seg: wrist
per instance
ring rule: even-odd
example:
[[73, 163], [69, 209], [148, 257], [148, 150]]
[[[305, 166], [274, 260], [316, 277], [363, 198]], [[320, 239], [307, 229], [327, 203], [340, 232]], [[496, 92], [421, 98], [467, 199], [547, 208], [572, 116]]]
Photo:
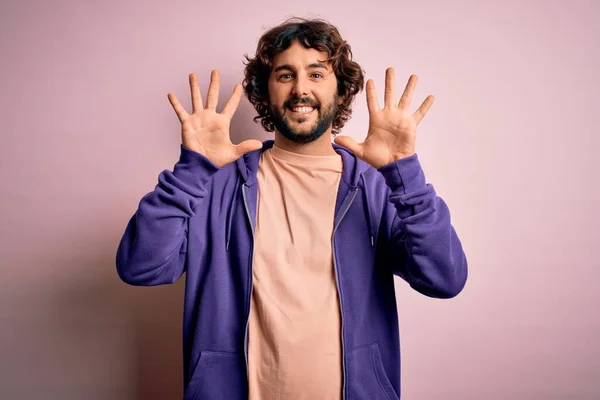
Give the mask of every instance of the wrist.
[[390, 163], [403, 159], [408, 158], [415, 154], [415, 152], [413, 151], [411, 152], [395, 153], [391, 154], [390, 159]]

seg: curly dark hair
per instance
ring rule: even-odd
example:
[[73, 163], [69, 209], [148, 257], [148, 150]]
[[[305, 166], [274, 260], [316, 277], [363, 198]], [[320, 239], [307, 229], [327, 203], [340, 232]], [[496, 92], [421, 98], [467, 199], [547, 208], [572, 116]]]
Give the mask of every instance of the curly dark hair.
[[273, 60], [275, 56], [289, 48], [294, 41], [298, 41], [306, 48], [312, 48], [329, 54], [326, 62], [330, 62], [337, 79], [337, 94], [344, 101], [338, 107], [338, 111], [332, 123], [332, 134], [336, 136], [352, 114], [351, 105], [356, 94], [362, 90], [364, 82], [364, 72], [358, 63], [352, 60], [352, 54], [350, 46], [341, 36], [337, 28], [325, 20], [319, 19], [307, 19], [294, 17], [269, 30], [259, 39], [255, 57], [251, 58], [246, 55], [245, 74], [243, 85], [247, 97], [258, 113], [254, 120], [256, 122], [260, 121], [266, 131], [273, 132], [275, 129], [269, 105], [268, 82], [273, 65]]

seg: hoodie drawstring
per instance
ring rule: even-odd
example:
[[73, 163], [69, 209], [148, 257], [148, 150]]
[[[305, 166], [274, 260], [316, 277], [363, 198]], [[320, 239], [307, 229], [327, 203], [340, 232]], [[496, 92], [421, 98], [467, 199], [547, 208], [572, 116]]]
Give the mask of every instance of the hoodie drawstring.
[[364, 203], [366, 211], [367, 217], [367, 223], [371, 246], [374, 247], [375, 243], [374, 232], [375, 229], [373, 224], [373, 220], [371, 215], [370, 206], [369, 196], [364, 176], [361, 172], [360, 177], [363, 183], [363, 191]]
[[231, 203], [229, 208], [229, 212], [227, 217], [226, 228], [226, 251], [228, 251], [231, 236], [232, 226], [233, 215], [235, 214], [238, 196], [240, 195], [238, 194], [240, 179], [239, 174], [236, 179], [236, 182], [234, 190], [234, 195]]

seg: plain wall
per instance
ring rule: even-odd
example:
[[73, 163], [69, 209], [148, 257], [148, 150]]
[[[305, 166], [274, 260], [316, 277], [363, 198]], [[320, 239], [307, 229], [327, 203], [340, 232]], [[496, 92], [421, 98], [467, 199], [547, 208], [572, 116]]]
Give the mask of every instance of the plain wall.
[[[600, 113], [600, 1], [371, 1], [359, 3], [338, 0], [293, 2], [169, 1], [0, 1], [0, 397], [7, 399], [177, 399], [182, 395], [181, 335], [183, 279], [171, 286], [134, 288], [119, 281], [114, 262], [118, 242], [141, 197], [153, 189], [160, 171], [172, 168], [179, 155], [180, 125], [166, 97], [173, 91], [189, 109], [188, 73], [196, 71], [205, 89], [213, 67], [222, 73], [222, 103], [243, 76], [243, 54], [253, 54], [258, 38], [268, 28], [291, 16], [322, 17], [337, 25], [369, 78], [374, 78], [381, 102], [385, 67], [394, 66], [399, 91], [413, 72], [419, 76], [413, 109], [431, 92], [437, 99], [418, 129], [417, 147], [427, 178], [446, 201], [469, 260], [470, 274], [466, 289], [453, 300], [434, 300], [419, 294], [398, 278], [397, 289], [401, 328], [403, 400], [450, 399], [600, 399], [600, 291], [598, 287], [600, 232], [598, 160]], [[245, 98], [232, 122], [232, 140], [272, 137], [251, 120], [255, 112]], [[361, 140], [366, 134], [368, 114], [363, 91], [356, 100], [353, 117], [342, 132]]]

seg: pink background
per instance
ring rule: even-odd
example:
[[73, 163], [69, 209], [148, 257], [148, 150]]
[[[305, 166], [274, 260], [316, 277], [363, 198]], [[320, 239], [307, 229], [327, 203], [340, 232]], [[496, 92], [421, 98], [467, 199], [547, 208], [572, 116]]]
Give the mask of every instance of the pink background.
[[[369, 77], [374, 78], [382, 99], [384, 68], [394, 66], [401, 86], [412, 72], [420, 75], [416, 103], [432, 92], [437, 100], [420, 127], [417, 147], [428, 179], [449, 205], [470, 262], [470, 278], [463, 293], [451, 301], [425, 298], [398, 280], [403, 358], [403, 398], [410, 400], [441, 399], [600, 399], [600, 291], [598, 287], [600, 232], [598, 161], [600, 113], [600, 3], [596, 1], [368, 1], [354, 6], [348, 1], [259, 2], [143, 1], [2, 1], [0, 5], [0, 252], [0, 396], [6, 399], [173, 399], [181, 397], [181, 330], [183, 280], [172, 286], [136, 289], [120, 282], [114, 269], [115, 248], [142, 195], [154, 188], [158, 173], [176, 163], [180, 143], [179, 124], [166, 96], [172, 90], [189, 107], [187, 73], [196, 72], [205, 88], [211, 68], [219, 68], [223, 78], [222, 101], [243, 75], [243, 53], [253, 53], [258, 37], [268, 28], [292, 15], [325, 17], [339, 27]], [[254, 111], [245, 99], [233, 121], [232, 139], [271, 137], [251, 121]], [[354, 113], [344, 132], [362, 140], [368, 119], [363, 91], [355, 104]]]

